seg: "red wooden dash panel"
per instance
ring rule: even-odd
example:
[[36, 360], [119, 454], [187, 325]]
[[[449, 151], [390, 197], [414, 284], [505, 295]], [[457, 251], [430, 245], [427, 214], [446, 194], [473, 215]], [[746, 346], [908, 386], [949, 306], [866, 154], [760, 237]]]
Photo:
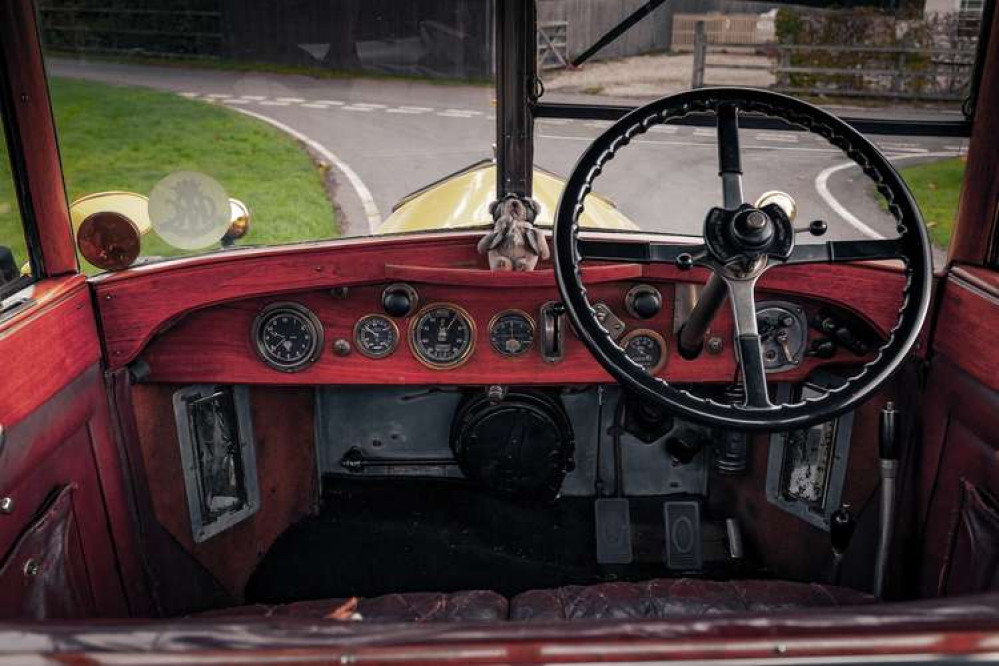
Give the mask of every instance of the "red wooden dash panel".
[[[543, 269], [521, 272], [492, 272], [487, 269], [456, 269], [433, 266], [389, 265], [385, 267], [386, 277], [393, 280], [419, 282], [429, 284], [478, 287], [486, 283], [491, 287], [545, 287], [555, 284], [554, 270], [550, 269]], [[584, 267], [582, 273], [585, 284], [600, 284], [640, 278], [643, 274], [643, 268], [637, 264], [609, 265]]]
[[[571, 331], [566, 334], [564, 359], [556, 364], [545, 363], [536, 348], [518, 358], [500, 356], [489, 345], [487, 325], [495, 314], [510, 308], [522, 309], [537, 320], [541, 305], [558, 297], [555, 287], [505, 290], [499, 298], [495, 289], [418, 284], [421, 304], [449, 302], [468, 310], [476, 325], [476, 348], [469, 361], [459, 368], [444, 370], [429, 369], [415, 358], [408, 344], [410, 318], [395, 320], [400, 330], [400, 345], [396, 352], [385, 359], [368, 359], [355, 350], [345, 357], [335, 356], [331, 349], [335, 339], [353, 340], [353, 324], [365, 314], [380, 313], [381, 284], [352, 288], [345, 298], [334, 297], [324, 290], [293, 295], [250, 299], [205, 310], [188, 316], [151, 343], [141, 357], [151, 366], [150, 380], [178, 382], [218, 381], [232, 383], [303, 384], [554, 384], [608, 382], [613, 381]], [[270, 369], [256, 355], [250, 333], [254, 318], [267, 303], [291, 299], [314, 310], [325, 328], [325, 347], [319, 362], [302, 372], [289, 374]], [[711, 329], [727, 343], [720, 355], [703, 354], [692, 362], [678, 356], [672, 331], [672, 285], [660, 285], [666, 306], [653, 320], [637, 320], [626, 315], [623, 297], [633, 282], [619, 284], [595, 285], [589, 290], [592, 300], [605, 302], [626, 323], [628, 330], [648, 327], [664, 335], [669, 345], [669, 358], [660, 375], [674, 382], [732, 382], [736, 377], [736, 366], [729, 342], [733, 336], [730, 311], [723, 308]], [[802, 367], [780, 375], [782, 382], [802, 379], [819, 364], [810, 358]], [[857, 361], [845, 352], [831, 362]]]
[[[500, 288], [504, 291], [471, 298], [489, 301], [496, 310], [498, 299], [510, 307], [518, 307], [516, 295], [527, 289], [540, 288], [545, 300], [557, 298], [553, 275], [547, 286], [504, 286], [504, 281], [514, 279], [536, 280], [483, 271], [485, 260], [474, 251], [479, 232], [357, 239], [298, 246], [244, 251], [180, 261], [129, 271], [108, 277], [97, 284], [98, 300], [110, 368], [120, 368], [136, 358], [153, 336], [170, 322], [201, 308], [248, 298], [277, 296], [335, 287], [379, 284], [395, 280], [398, 273], [390, 275], [390, 266], [433, 267], [435, 272], [467, 269], [476, 278], [474, 289]], [[899, 272], [875, 266], [814, 265], [781, 267], [770, 271], [761, 281], [761, 287], [773, 293], [813, 298], [849, 309], [885, 333], [896, 320], [903, 278]], [[681, 271], [670, 265], [642, 266], [643, 279], [657, 282], [704, 281], [703, 271]], [[626, 270], [628, 276], [635, 270], [631, 265], [596, 267], [598, 271]], [[280, 381], [307, 382], [307, 372]], [[535, 294], [525, 305], [534, 307], [541, 298]], [[245, 337], [243, 331], [232, 329], [227, 336]], [[207, 340], [218, 334], [201, 331]]]
[[953, 275], [946, 282], [941, 300], [933, 342], [934, 350], [948, 357], [953, 363], [991, 389], [999, 391], [999, 351], [995, 343], [995, 330], [999, 322], [999, 298]]

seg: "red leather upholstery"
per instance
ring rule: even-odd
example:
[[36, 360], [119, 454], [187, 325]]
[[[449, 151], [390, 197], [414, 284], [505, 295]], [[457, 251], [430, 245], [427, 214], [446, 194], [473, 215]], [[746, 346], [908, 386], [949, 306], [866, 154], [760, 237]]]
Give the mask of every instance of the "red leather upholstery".
[[780, 581], [741, 581], [721, 582], [686, 579], [662, 579], [639, 583], [609, 583], [524, 592], [509, 601], [492, 591], [393, 594], [356, 601], [356, 610], [350, 599], [332, 599], [300, 602], [282, 605], [254, 605], [200, 613], [199, 617], [247, 618], [252, 617], [299, 617], [334, 620], [351, 618], [369, 622], [483, 622], [507, 620], [534, 622], [591, 619], [658, 618], [855, 605], [873, 603], [874, 597], [853, 590], [823, 585]]
[[780, 581], [755, 581], [751, 580], [722, 582], [686, 579], [662, 579], [639, 583], [616, 582], [589, 586], [571, 586], [547, 590], [532, 590], [513, 597], [510, 604], [510, 619], [518, 621], [539, 621], [599, 619], [658, 618], [743, 612], [759, 612], [873, 603], [874, 597], [853, 590], [823, 585]]
[[308, 601], [279, 605], [267, 605], [261, 604], [216, 610], [198, 614], [198, 617], [298, 617], [322, 619], [353, 619], [372, 622], [484, 622], [504, 620], [508, 618], [508, 603], [506, 598], [492, 591], [468, 591], [448, 594], [440, 593], [420, 593], [392, 594], [366, 599], [358, 599], [354, 612], [342, 613], [354, 605], [347, 599], [331, 599]]

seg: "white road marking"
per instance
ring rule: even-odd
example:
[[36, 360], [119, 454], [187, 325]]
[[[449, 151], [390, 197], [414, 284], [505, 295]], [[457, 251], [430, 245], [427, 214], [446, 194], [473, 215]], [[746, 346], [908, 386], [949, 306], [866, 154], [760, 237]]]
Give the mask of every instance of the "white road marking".
[[224, 104], [235, 105], [245, 105], [253, 103], [251, 100], [232, 98], [233, 99], [228, 99], [222, 100]]
[[435, 110], [431, 107], [413, 106], [400, 106], [397, 108], [415, 112], [429, 112]]
[[361, 202], [368, 222], [369, 232], [374, 233], [382, 221], [377, 205], [370, 191], [354, 170], [326, 147], [287, 125], [264, 115], [243, 109], [236, 108], [236, 111], [270, 124], [302, 142], [331, 163], [347, 178]]
[[233, 95], [229, 94], [215, 93], [207, 94], [206, 97], [214, 99], [227, 99], [233, 97]]
[[482, 115], [481, 111], [472, 110], [464, 109], [457, 109], [449, 108], [444, 110], [444, 112], [471, 115]]
[[588, 127], [602, 129], [609, 127], [613, 124], [611, 121], [601, 121], [591, 121], [584, 124]]
[[254, 101], [262, 101], [267, 99], [267, 96], [255, 95], [241, 95], [240, 98], [245, 100]]
[[716, 137], [716, 129], [700, 128], [696, 128], [693, 132], [693, 136], [700, 137]]
[[388, 105], [377, 103], [370, 103], [358, 102], [353, 104], [354, 106], [358, 107], [362, 107], [372, 109], [384, 109]]
[[275, 100], [281, 102], [294, 103], [298, 104], [306, 101], [305, 99], [297, 97], [279, 97]]
[[[856, 162], [850, 161], [826, 168], [815, 177], [815, 188], [822, 199], [845, 221], [863, 234], [873, 239], [880, 239], [885, 238], [855, 216], [833, 196], [828, 187], [829, 178], [834, 174], [840, 171], [859, 166]], [[890, 160], [895, 161], [905, 159], [932, 157], [953, 157], [961, 154], [954, 152], [938, 152], [932, 153], [921, 153], [885, 156]]]
[[283, 101], [267, 100], [263, 100], [258, 102], [259, 105], [266, 106], [289, 106], [290, 104], [289, 102]]
[[421, 114], [424, 112], [405, 108], [389, 108], [385, 110], [386, 113], [399, 114], [405, 114], [414, 115]]
[[467, 119], [475, 117], [470, 114], [464, 112], [454, 111], [441, 111], [434, 114], [440, 117], [455, 118], [462, 118]]
[[672, 125], [658, 125], [649, 128], [649, 132], [667, 134], [676, 134], [678, 131], [678, 126]]
[[336, 106], [342, 106], [345, 104], [343, 101], [335, 100], [316, 100], [315, 103], [318, 104]]
[[184, 97], [191, 98], [195, 98], [200, 96], [200, 93], [194, 92], [180, 92], [179, 95]]
[[762, 133], [754, 135], [754, 139], [761, 141], [768, 141], [786, 143], [798, 143], [798, 137], [794, 135], [790, 135], [769, 133]]
[[303, 103], [299, 105], [304, 108], [323, 109], [329, 109], [330, 107], [324, 104], [314, 103]]
[[373, 108], [355, 105], [348, 105], [341, 108], [347, 111], [366, 112], [370, 112], [374, 110]]

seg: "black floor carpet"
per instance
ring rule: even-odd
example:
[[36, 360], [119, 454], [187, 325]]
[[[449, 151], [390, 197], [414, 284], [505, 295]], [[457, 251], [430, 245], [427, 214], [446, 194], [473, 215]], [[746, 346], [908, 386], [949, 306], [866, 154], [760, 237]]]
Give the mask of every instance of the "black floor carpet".
[[[661, 560], [661, 500], [633, 507], [638, 553], [644, 564], [607, 568], [596, 565], [592, 499], [563, 499], [551, 504], [522, 504], [461, 484], [433, 481], [371, 481], [327, 479], [321, 514], [296, 524], [278, 539], [261, 563], [245, 590], [249, 602], [283, 603], [296, 600], [352, 596], [374, 596], [391, 592], [491, 589], [509, 596], [528, 589], [592, 583], [614, 579], [644, 579], [668, 575]], [[646, 515], [648, 528], [641, 528]]]

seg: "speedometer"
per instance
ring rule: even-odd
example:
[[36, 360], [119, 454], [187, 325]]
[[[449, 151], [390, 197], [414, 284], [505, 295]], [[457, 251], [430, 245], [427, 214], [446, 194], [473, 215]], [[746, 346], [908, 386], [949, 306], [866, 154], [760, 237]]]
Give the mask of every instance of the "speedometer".
[[318, 359], [323, 347], [323, 325], [312, 311], [296, 303], [274, 303], [263, 309], [254, 322], [252, 336], [258, 354], [263, 361], [275, 369], [285, 372], [295, 372], [303, 370]]
[[661, 335], [649, 329], [638, 329], [631, 332], [622, 340], [621, 345], [629, 359], [637, 364], [650, 374], [658, 372], [664, 364], [667, 358], [665, 341]]
[[411, 320], [410, 331], [410, 341], [412, 352], [418, 360], [432, 368], [441, 369], [458, 367], [468, 360], [474, 348], [475, 340], [475, 330], [473, 322], [467, 312], [456, 306], [448, 304], [433, 304], [424, 308]]

